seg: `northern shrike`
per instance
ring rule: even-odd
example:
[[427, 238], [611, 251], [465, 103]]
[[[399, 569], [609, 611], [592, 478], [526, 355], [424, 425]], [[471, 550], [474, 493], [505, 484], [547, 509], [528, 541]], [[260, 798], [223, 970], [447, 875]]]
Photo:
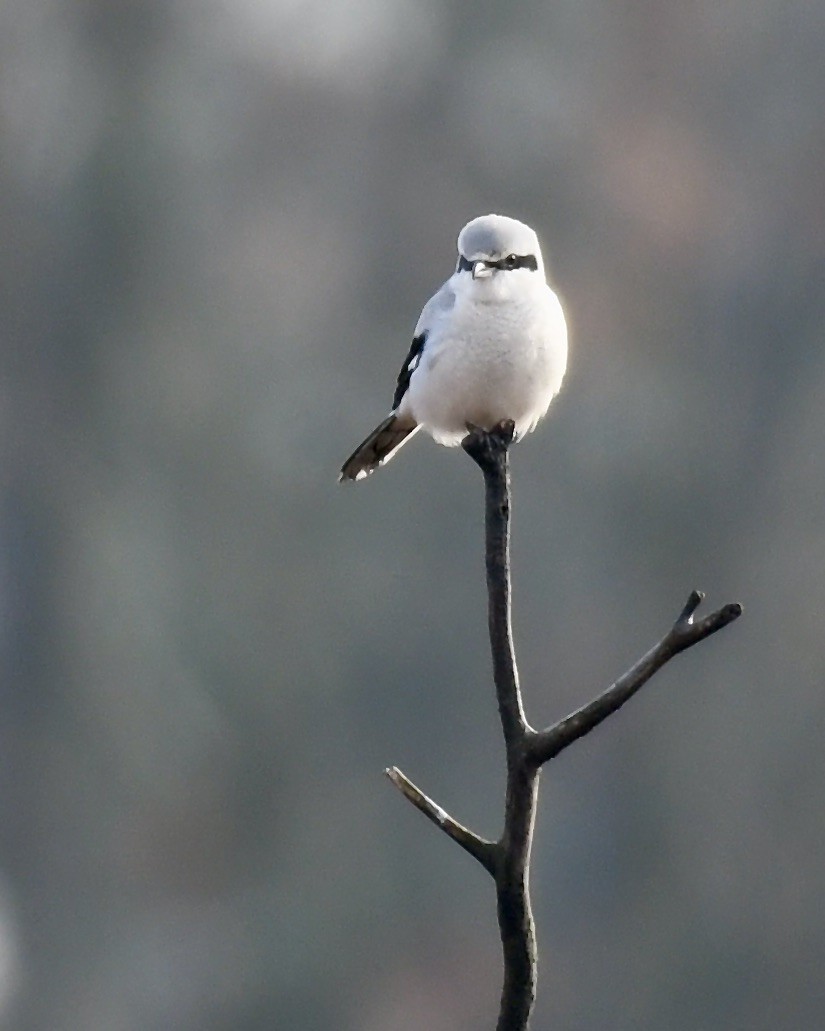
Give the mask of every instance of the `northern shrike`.
[[559, 300], [547, 283], [537, 235], [528, 225], [511, 218], [492, 214], [475, 218], [464, 227], [458, 237], [458, 261], [455, 273], [424, 306], [413, 335], [412, 345], [398, 377], [391, 412], [344, 463], [339, 480], [361, 480], [391, 458], [402, 445], [423, 427], [440, 444], [456, 446], [474, 426], [489, 430], [504, 420], [514, 420], [516, 439], [533, 430], [559, 389], [566, 368], [567, 340], [565, 320]]

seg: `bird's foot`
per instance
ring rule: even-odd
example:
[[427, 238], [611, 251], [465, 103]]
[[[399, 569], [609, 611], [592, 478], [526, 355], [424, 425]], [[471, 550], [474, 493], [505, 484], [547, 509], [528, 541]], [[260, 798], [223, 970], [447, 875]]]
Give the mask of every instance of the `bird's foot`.
[[482, 468], [502, 462], [515, 436], [515, 424], [513, 420], [503, 420], [488, 430], [470, 423], [465, 424], [469, 435], [462, 440], [462, 447], [469, 456]]
[[515, 438], [515, 424], [514, 420], [507, 419], [501, 421], [491, 429], [490, 434], [498, 438], [505, 447], [512, 443]]

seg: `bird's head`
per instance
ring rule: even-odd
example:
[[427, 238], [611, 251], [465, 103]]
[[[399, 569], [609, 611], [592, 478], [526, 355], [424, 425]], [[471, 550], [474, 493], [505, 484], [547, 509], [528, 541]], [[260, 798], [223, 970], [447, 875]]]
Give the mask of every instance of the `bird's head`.
[[461, 231], [458, 238], [458, 262], [455, 275], [474, 293], [484, 297], [503, 299], [538, 284], [545, 284], [544, 266], [537, 236], [529, 226], [515, 219], [499, 215], [491, 214], [472, 219]]

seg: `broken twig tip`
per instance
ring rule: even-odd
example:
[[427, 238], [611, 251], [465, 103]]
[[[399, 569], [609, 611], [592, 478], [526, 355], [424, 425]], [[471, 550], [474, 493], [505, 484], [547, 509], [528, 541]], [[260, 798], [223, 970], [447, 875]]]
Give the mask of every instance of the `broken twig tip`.
[[677, 620], [677, 623], [693, 623], [692, 617], [703, 600], [705, 596], [704, 592], [697, 590], [692, 590], [684, 607]]
[[731, 603], [723, 607], [720, 611], [720, 617], [724, 622], [728, 623], [732, 622], [741, 616], [743, 612], [743, 605], [737, 602], [738, 603]]

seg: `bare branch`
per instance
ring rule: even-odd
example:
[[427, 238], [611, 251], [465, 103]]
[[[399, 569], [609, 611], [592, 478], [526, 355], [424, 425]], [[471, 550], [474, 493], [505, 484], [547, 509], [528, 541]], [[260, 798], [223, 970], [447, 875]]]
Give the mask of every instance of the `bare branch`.
[[660, 668], [674, 656], [726, 626], [741, 614], [740, 605], [729, 605], [696, 622], [693, 617], [704, 596], [693, 591], [681, 613], [664, 638], [598, 698], [545, 731], [533, 731], [525, 717], [512, 638], [509, 548], [510, 492], [508, 449], [514, 434], [514, 424], [506, 421], [488, 432], [470, 425], [462, 447], [481, 468], [485, 483], [485, 521], [488, 622], [496, 695], [506, 750], [507, 776], [504, 822], [501, 838], [496, 842], [485, 841], [458, 823], [393, 766], [385, 773], [412, 804], [485, 867], [495, 879], [498, 917], [504, 964], [504, 977], [497, 1031], [526, 1031], [536, 994], [537, 952], [529, 889], [529, 868], [540, 770], [541, 766], [598, 724], [627, 701]]
[[695, 623], [693, 616], [704, 596], [700, 591], [692, 591], [684, 608], [668, 633], [627, 672], [598, 697], [548, 729], [528, 732], [526, 746], [529, 760], [538, 767], [550, 760], [575, 741], [589, 732], [628, 701], [651, 677], [674, 656], [705, 639], [737, 619], [743, 610], [740, 604], [727, 605]]
[[529, 890], [529, 868], [538, 786], [538, 768], [526, 762], [525, 744], [530, 729], [524, 714], [512, 636], [509, 538], [510, 492], [508, 449], [514, 435], [514, 422], [504, 422], [488, 433], [473, 426], [461, 446], [481, 468], [485, 483], [486, 572], [488, 595], [488, 621], [497, 701], [505, 743], [507, 768], [504, 826], [500, 843], [501, 850], [496, 875], [497, 909], [504, 964], [504, 976], [497, 1031], [522, 1031], [528, 1024], [536, 993], [537, 949]]
[[385, 770], [385, 774], [391, 781], [414, 806], [481, 864], [495, 878], [496, 853], [498, 849], [496, 843], [485, 840], [455, 820], [442, 808], [427, 796], [396, 767], [390, 767]]
[[486, 569], [488, 590], [488, 620], [496, 693], [505, 741], [521, 741], [527, 728], [521, 695], [512, 635], [509, 539], [510, 491], [508, 448], [513, 439], [515, 423], [507, 420], [489, 433], [476, 427], [468, 426], [469, 434], [462, 443], [464, 450], [481, 467], [485, 480]]

